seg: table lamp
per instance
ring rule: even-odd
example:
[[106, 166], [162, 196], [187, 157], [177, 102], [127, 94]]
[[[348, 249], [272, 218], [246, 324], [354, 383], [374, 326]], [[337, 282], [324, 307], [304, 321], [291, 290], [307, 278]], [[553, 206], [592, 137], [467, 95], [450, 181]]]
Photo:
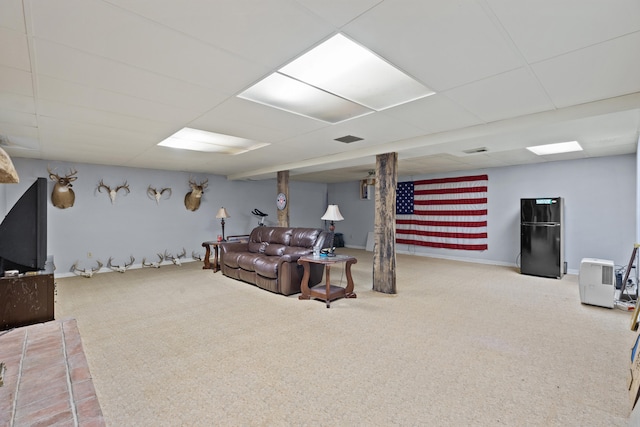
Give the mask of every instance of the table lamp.
[[221, 207], [218, 211], [216, 215], [216, 218], [221, 219], [222, 235], [222, 241], [226, 241], [225, 236], [224, 225], [225, 227], [225, 218], [229, 218], [230, 217], [228, 213], [224, 207]]
[[326, 220], [330, 221], [329, 229], [331, 233], [330, 248], [330, 254], [333, 255], [334, 247], [334, 232], [335, 228], [334, 221], [340, 221], [345, 219], [340, 213], [338, 205], [328, 205], [327, 209], [325, 213], [321, 218], [322, 220]]

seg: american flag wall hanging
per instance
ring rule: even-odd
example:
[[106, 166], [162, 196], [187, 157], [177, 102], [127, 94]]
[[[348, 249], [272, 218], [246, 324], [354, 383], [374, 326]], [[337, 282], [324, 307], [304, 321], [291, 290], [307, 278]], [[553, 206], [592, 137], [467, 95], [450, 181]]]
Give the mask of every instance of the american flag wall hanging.
[[462, 250], [475, 250], [479, 251], [488, 249], [487, 224], [487, 197], [488, 175], [469, 176], [423, 180], [398, 183], [396, 195], [396, 243], [403, 244]]

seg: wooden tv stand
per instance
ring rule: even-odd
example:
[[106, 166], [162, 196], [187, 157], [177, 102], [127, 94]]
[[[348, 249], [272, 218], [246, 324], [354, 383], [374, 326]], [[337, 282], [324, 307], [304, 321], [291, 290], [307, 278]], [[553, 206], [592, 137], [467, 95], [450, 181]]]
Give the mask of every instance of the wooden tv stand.
[[0, 330], [4, 330], [54, 320], [54, 274], [40, 274], [38, 275], [25, 275], [18, 277], [0, 277]]

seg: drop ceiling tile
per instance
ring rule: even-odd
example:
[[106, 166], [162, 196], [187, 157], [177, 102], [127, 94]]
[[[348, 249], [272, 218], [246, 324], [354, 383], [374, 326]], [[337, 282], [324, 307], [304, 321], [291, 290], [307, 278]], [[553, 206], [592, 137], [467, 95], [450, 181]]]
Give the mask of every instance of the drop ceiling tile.
[[15, 125], [24, 126], [37, 127], [37, 123], [35, 114], [22, 112], [0, 108], [0, 133], [2, 132], [1, 129], [3, 124], [11, 124]]
[[23, 33], [25, 33], [23, 6], [23, 0], [2, 0], [2, 13], [0, 13], [0, 27], [9, 29]]
[[404, 1], [387, 0], [345, 26], [345, 33], [349, 36], [438, 92], [520, 67], [523, 62], [499, 28], [495, 25], [479, 3], [443, 1], [437, 2], [411, 2], [409, 8]]
[[198, 116], [202, 112], [192, 109], [184, 109], [152, 101], [130, 96], [131, 95], [81, 85], [41, 75], [38, 79], [38, 94], [41, 99], [61, 104], [113, 113], [171, 124], [176, 127]]
[[486, 122], [490, 122], [554, 109], [554, 106], [535, 78], [526, 68], [518, 69], [484, 79], [444, 92], [445, 96], [449, 97]]
[[326, 123], [235, 97], [231, 97], [211, 110], [189, 123], [190, 127], [273, 143], [295, 137], [322, 128], [330, 126]]
[[640, 3], [636, 0], [607, 0], [605, 4], [600, 0], [564, 0], [560, 2], [553, 0], [541, 0], [526, 2], [515, 2], [511, 0], [487, 0], [488, 4], [528, 62], [533, 63], [592, 45], [640, 30]]
[[225, 96], [214, 90], [157, 74], [125, 64], [82, 52], [65, 46], [38, 39], [35, 43], [38, 57], [38, 74], [81, 85], [114, 92], [150, 101], [155, 101], [170, 106], [195, 110], [205, 111], [223, 100]]
[[[234, 93], [237, 87], [244, 87], [269, 70], [264, 67], [257, 67], [252, 63], [228, 52], [134, 14], [130, 12], [101, 1], [91, 0], [60, 0], [55, 2], [38, 2], [32, 13], [33, 23], [38, 37], [121, 63], [157, 74], [204, 87], [214, 88], [221, 92], [230, 90]], [[74, 14], [69, 14], [68, 10], [73, 10]], [[75, 20], [74, 16], [83, 16]]]
[[382, 0], [351, 0], [347, 2], [343, 0], [297, 0], [297, 2], [305, 6], [315, 14], [321, 17], [336, 27], [340, 27], [357, 18], [358, 16], [382, 2]]
[[163, 139], [165, 135], [170, 134], [174, 130], [175, 126], [165, 122], [153, 121], [116, 113], [69, 105], [45, 100], [41, 100], [39, 103], [38, 115], [42, 116], [54, 118], [76, 123], [86, 123], [90, 125], [109, 127], [137, 132], [155, 136], [159, 141]]
[[386, 110], [382, 114], [390, 116], [424, 130], [428, 134], [441, 132], [483, 123], [478, 116], [475, 116], [467, 110], [443, 94], [436, 94], [431, 96], [424, 98]]
[[33, 96], [33, 89], [31, 73], [13, 68], [4, 66], [0, 66], [0, 93], [5, 93], [17, 95]]
[[25, 34], [14, 31], [0, 28], [0, 65], [1, 65], [26, 71], [31, 71], [30, 63], [27, 40]]
[[560, 56], [532, 65], [532, 69], [558, 108], [617, 96], [640, 91], [640, 53], [640, 31], [629, 35]]
[[35, 107], [34, 98], [29, 96], [21, 95], [14, 94], [5, 92], [0, 92], [0, 108], [15, 111], [27, 113], [35, 113]]
[[186, 0], [178, 2], [159, 2], [144, 0], [108, 0], [113, 4], [183, 33], [271, 68], [277, 68], [335, 31], [334, 27], [296, 2], [291, 0], [251, 1], [214, 1]]

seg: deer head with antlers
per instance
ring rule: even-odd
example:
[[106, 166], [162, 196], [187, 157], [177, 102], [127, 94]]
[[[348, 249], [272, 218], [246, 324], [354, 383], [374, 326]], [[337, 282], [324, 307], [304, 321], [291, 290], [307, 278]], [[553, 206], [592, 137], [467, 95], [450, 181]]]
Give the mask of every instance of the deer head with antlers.
[[125, 261], [125, 264], [121, 266], [119, 265], [113, 265], [112, 262], [113, 257], [110, 257], [107, 264], [107, 267], [114, 271], [118, 272], [123, 273], [134, 263], [135, 259], [133, 256], [130, 256], [130, 260], [128, 264]]
[[158, 205], [160, 200], [166, 191], [167, 195], [168, 193], [167, 199], [171, 197], [172, 193], [172, 192], [171, 188], [163, 188], [159, 190], [155, 188], [151, 188], [150, 184], [147, 190], [147, 194], [150, 198], [155, 199], [155, 200]]
[[191, 211], [196, 211], [200, 206], [201, 201], [204, 191], [208, 185], [208, 179], [198, 184], [193, 179], [189, 179], [189, 184], [192, 190], [185, 195], [184, 203], [186, 208]]
[[91, 278], [95, 272], [99, 271], [102, 268], [103, 264], [99, 261], [97, 261], [97, 263], [98, 267], [94, 269], [93, 268], [89, 269], [85, 269], [87, 268], [81, 270], [77, 268], [78, 261], [77, 261], [72, 265], [71, 270], [74, 274], [87, 278]]
[[75, 194], [71, 188], [72, 184], [71, 183], [77, 179], [77, 172], [75, 169], [71, 169], [69, 173], [63, 177], [55, 173], [49, 167], [48, 170], [50, 179], [55, 182], [51, 197], [52, 205], [61, 209], [65, 209], [73, 206], [75, 199]]
[[127, 195], [130, 191], [129, 186], [126, 181], [121, 185], [114, 188], [116, 189], [111, 189], [111, 187], [104, 184], [102, 178], [99, 183], [97, 188], [100, 193], [102, 190], [102, 188], [106, 189], [109, 196], [112, 204], [115, 202], [116, 195], [119, 190], [124, 189]]

